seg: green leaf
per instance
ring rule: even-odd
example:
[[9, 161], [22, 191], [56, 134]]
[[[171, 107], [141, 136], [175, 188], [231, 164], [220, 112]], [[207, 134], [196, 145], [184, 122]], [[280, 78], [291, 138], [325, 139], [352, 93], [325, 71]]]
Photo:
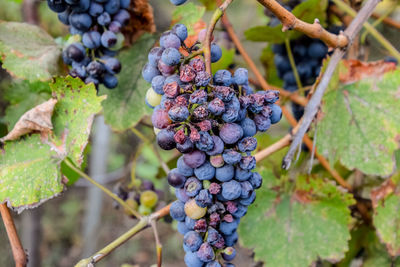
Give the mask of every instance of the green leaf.
[[[386, 176], [392, 173], [394, 168], [394, 153], [398, 146], [398, 138], [400, 131], [400, 107], [399, 103], [400, 69], [377, 77], [365, 77], [360, 81], [350, 84], [339, 84], [339, 70], [333, 77], [323, 98], [321, 115], [322, 119], [318, 125], [318, 136], [323, 137], [317, 139], [317, 146], [320, 153], [327, 155], [331, 163], [339, 160], [345, 166], [350, 169], [356, 168], [367, 174]], [[344, 64], [338, 68], [344, 71]]]
[[214, 63], [212, 63], [212, 68], [214, 75], [216, 71], [222, 69], [228, 69], [228, 68], [234, 61], [235, 54], [235, 50], [234, 48], [227, 50], [225, 47], [221, 46], [222, 54], [222, 55], [221, 59]]
[[284, 178], [278, 181], [268, 170], [261, 173], [264, 180], [263, 187], [258, 191], [255, 203], [249, 207], [247, 215], [243, 218], [239, 228], [240, 239], [244, 246], [253, 248], [255, 253], [255, 259], [265, 262], [266, 266], [282, 266], [299, 267], [310, 266], [311, 263], [319, 258], [336, 262], [343, 258], [348, 246], [347, 243], [350, 238], [349, 227], [351, 220], [350, 211], [348, 206], [354, 204], [353, 196], [338, 189], [333, 183], [310, 177], [297, 177], [295, 184]]
[[68, 155], [74, 163], [79, 166], [83, 160], [82, 154], [88, 142], [88, 138], [90, 133], [94, 115], [101, 111], [101, 102], [105, 97], [96, 95], [96, 90], [93, 84], [86, 85], [78, 78], [72, 78], [70, 75], [65, 78], [57, 78], [54, 83], [50, 85], [53, 91], [59, 102], [56, 104], [52, 119], [55, 135], [60, 139], [66, 138], [66, 146]]
[[193, 28], [194, 24], [200, 20], [203, 16], [205, 12], [206, 8], [205, 7], [196, 5], [191, 2], [188, 3], [177, 7], [174, 11], [172, 17], [172, 21], [175, 23], [180, 23], [185, 24], [188, 29], [189, 36], [195, 33]]
[[141, 75], [141, 71], [147, 60], [147, 54], [153, 45], [156, 39], [155, 36], [148, 34], [144, 34], [129, 50], [121, 52], [118, 58], [120, 60], [123, 67], [121, 72], [119, 75], [119, 83], [118, 87], [112, 90], [103, 90], [101, 91], [107, 95], [107, 98], [103, 103], [105, 121], [116, 131], [123, 131], [136, 125], [141, 120], [144, 115], [151, 114], [151, 110], [145, 103], [145, 95], [148, 89], [152, 86], [144, 80]]
[[8, 202], [9, 206], [17, 207], [18, 212], [26, 208], [31, 208], [39, 205], [43, 202], [57, 195], [62, 191], [64, 186], [61, 182], [60, 163], [63, 159], [63, 155], [58, 153], [56, 149], [51, 149], [50, 145], [44, 143], [40, 140], [40, 136], [36, 134], [20, 140], [12, 142], [6, 142], [4, 149], [0, 155], [0, 192], [0, 203]]
[[[290, 40], [296, 39], [302, 35], [300, 32], [291, 30], [291, 31], [282, 32], [282, 24], [273, 27], [267, 26], [259, 26], [253, 27], [245, 31], [245, 36], [248, 40], [255, 41], [267, 42], [272, 43], [283, 43], [287, 37]], [[295, 7], [292, 12], [296, 17], [304, 21], [309, 23], [313, 23], [315, 19], [319, 19], [320, 23], [324, 24], [326, 17], [326, 10], [328, 2], [327, 0], [309, 0], [303, 2]]]
[[18, 120], [25, 112], [49, 99], [51, 96], [51, 90], [48, 82], [41, 82], [39, 81], [31, 83], [25, 80], [14, 80], [12, 84], [6, 89], [4, 93], [4, 98], [11, 104], [6, 108], [5, 115], [1, 120], [8, 125], [8, 129], [12, 129]]
[[43, 81], [50, 80], [54, 76], [60, 73], [60, 66], [59, 62], [61, 53], [60, 48], [57, 46], [52, 37], [39, 27], [25, 23], [9, 22], [0, 22], [0, 56], [4, 68], [15, 77], [26, 79], [33, 81], [39, 80]]

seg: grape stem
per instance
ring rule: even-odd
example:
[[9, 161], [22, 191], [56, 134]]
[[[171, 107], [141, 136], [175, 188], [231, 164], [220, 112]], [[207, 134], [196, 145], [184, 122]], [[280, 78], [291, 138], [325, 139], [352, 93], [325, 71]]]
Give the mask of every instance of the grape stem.
[[[75, 267], [90, 267], [101, 260], [138, 233], [152, 225], [158, 220], [163, 217], [169, 214], [171, 204], [168, 205], [148, 216], [144, 216], [140, 219], [138, 223], [126, 232], [106, 246], [88, 258], [83, 259], [76, 264]], [[159, 254], [157, 254], [161, 256], [161, 252], [160, 250]], [[161, 265], [161, 259], [159, 263]]]
[[[290, 166], [296, 150], [300, 146], [305, 135], [319, 108], [323, 95], [338, 64], [345, 53], [345, 50], [341, 49], [335, 49], [335, 50], [322, 77], [305, 109], [304, 114], [300, 122], [300, 127], [294, 138], [289, 150], [283, 160], [282, 165], [282, 169], [288, 169]], [[375, 7], [381, 1], [377, 0], [368, 0], [351, 23], [344, 33], [348, 36], [351, 44], [353, 39], [355, 38], [363, 26], [364, 22], [370, 17]]]
[[303, 33], [312, 38], [317, 38], [321, 40], [330, 47], [337, 48], [346, 48], [349, 43], [349, 39], [345, 34], [341, 33], [337, 35], [329, 32], [324, 29], [317, 18], [313, 24], [307, 23], [299, 19], [289, 11], [287, 10], [276, 1], [274, 0], [256, 0], [261, 4], [268, 9], [281, 21], [283, 26], [282, 31], [292, 30], [296, 30]]
[[141, 218], [142, 217], [137, 211], [133, 209], [128, 205], [120, 198], [119, 197], [104, 186], [100, 184], [93, 179], [78, 168], [76, 167], [68, 160], [68, 159], [64, 161], [65, 164], [78, 174], [100, 189], [106, 194], [112, 198], [116, 201], [133, 215], [137, 218]]
[[205, 62], [206, 66], [206, 70], [212, 77], [211, 60], [211, 43], [213, 32], [215, 28], [216, 24], [222, 16], [227, 7], [234, 1], [232, 0], [225, 0], [223, 4], [218, 7], [215, 11], [210, 21], [207, 29], [206, 36], [203, 47]]
[[17, 232], [14, 222], [6, 203], [2, 204], [0, 204], [0, 211], [3, 222], [9, 239], [12, 250], [13, 256], [15, 262], [15, 266], [18, 267], [25, 267], [27, 263], [27, 257], [25, 252], [23, 248]]
[[280, 88], [268, 84], [247, 52], [244, 48], [240, 40], [236, 34], [231, 23], [230, 22], [227, 14], [224, 14], [221, 20], [230, 38], [238, 50], [245, 61], [256, 77], [258, 81], [260, 86], [265, 90], [269, 90], [271, 89], [279, 91], [281, 96], [288, 98], [292, 101], [300, 105], [305, 106], [307, 103], [307, 99], [301, 96], [297, 93], [292, 93]]

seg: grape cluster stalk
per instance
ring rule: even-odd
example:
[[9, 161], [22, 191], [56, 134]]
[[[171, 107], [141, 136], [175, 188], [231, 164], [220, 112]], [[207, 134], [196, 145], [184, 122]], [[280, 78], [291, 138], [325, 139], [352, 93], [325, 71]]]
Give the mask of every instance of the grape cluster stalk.
[[[188, 267], [204, 267], [234, 266], [231, 262], [237, 253], [234, 246], [238, 239], [237, 229], [241, 218], [246, 214], [248, 206], [254, 202], [256, 195], [255, 190], [262, 185], [262, 176], [255, 171], [256, 161], [252, 153], [257, 147], [256, 133], [266, 131], [281, 119], [282, 113], [281, 108], [275, 104], [279, 97], [279, 92], [273, 90], [256, 92], [249, 86], [247, 69], [237, 68], [233, 74], [227, 70], [217, 70], [213, 77], [206, 71], [204, 59], [200, 56], [190, 57], [199, 47], [186, 47], [184, 42], [188, 35], [186, 25], [178, 24], [160, 37], [160, 47], [155, 47], [148, 53], [148, 62], [142, 69], [143, 78], [152, 84], [146, 95], [146, 103], [153, 108], [152, 121], [157, 137], [157, 143], [164, 150], [176, 149], [183, 154], [177, 161], [177, 167], [171, 170], [167, 177], [169, 184], [174, 187], [177, 200], [171, 205], [170, 212], [171, 217], [178, 222], [177, 227], [179, 232], [184, 235], [183, 248], [186, 253], [184, 259]], [[216, 62], [222, 57], [221, 49], [217, 44], [211, 43], [211, 61]], [[203, 38], [199, 33], [199, 41]]]
[[130, 6], [130, 0], [47, 0], [48, 5], [51, 10], [58, 13], [58, 19], [64, 24], [69, 26], [69, 30], [72, 36], [67, 41], [68, 45], [62, 52], [63, 61], [71, 67], [69, 74], [74, 77], [78, 77], [83, 80], [86, 84], [93, 82], [97, 89], [100, 84], [104, 84], [105, 88], [112, 89], [118, 85], [118, 80], [115, 75], [119, 73], [121, 69], [121, 64], [115, 57], [118, 51], [123, 46], [124, 37], [120, 29], [129, 23], [130, 15], [126, 9]]

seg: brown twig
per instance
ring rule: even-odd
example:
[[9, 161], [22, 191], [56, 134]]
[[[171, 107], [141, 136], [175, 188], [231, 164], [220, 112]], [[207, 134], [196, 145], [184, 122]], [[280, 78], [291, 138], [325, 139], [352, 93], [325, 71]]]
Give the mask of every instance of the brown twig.
[[30, 24], [39, 25], [39, 20], [38, 7], [40, 3], [39, 1], [35, 0], [24, 0], [22, 4], [21, 10], [23, 18], [24, 21]]
[[221, 21], [223, 24], [232, 41], [245, 61], [256, 77], [260, 87], [265, 90], [269, 90], [271, 89], [279, 91], [281, 96], [288, 98], [292, 101], [303, 106], [307, 105], [307, 99], [297, 94], [297, 93], [293, 94], [281, 88], [276, 87], [269, 84], [267, 82], [262, 75], [253, 61], [244, 48], [240, 40], [236, 34], [226, 14], [222, 17]]
[[6, 204], [0, 204], [0, 211], [3, 221], [11, 246], [14, 259], [16, 267], [25, 267], [27, 263], [27, 257], [19, 238], [14, 222], [9, 210]]
[[257, 1], [267, 8], [281, 21], [283, 26], [282, 31], [292, 30], [293, 29], [303, 33], [312, 38], [317, 38], [321, 40], [325, 43], [330, 47], [337, 48], [342, 48], [347, 47], [349, 41], [345, 34], [341, 34], [337, 35], [329, 32], [324, 29], [319, 22], [317, 18], [313, 24], [307, 23], [299, 19], [289, 11], [287, 10], [277, 2], [274, 0], [259, 0]]
[[219, 6], [217, 10], [214, 13], [212, 17], [208, 26], [205, 41], [203, 46], [204, 56], [206, 67], [206, 71], [211, 75], [212, 75], [211, 64], [211, 43], [213, 32], [215, 28], [216, 24], [224, 13], [224, 12], [229, 5], [234, 1], [232, 0], [225, 0], [223, 4]]
[[[399, 29], [400, 29], [400, 23], [391, 18], [387, 17], [383, 19], [382, 22], [394, 28]], [[378, 14], [374, 13], [370, 16], [376, 19], [380, 19], [381, 16]]]
[[273, 144], [256, 153], [255, 156], [256, 161], [258, 162], [266, 158], [272, 154], [280, 150], [285, 147], [289, 146], [291, 142], [292, 136], [291, 134], [286, 134], [285, 136]]
[[162, 263], [162, 246], [161, 242], [159, 238], [158, 230], [157, 229], [156, 223], [153, 219], [151, 222], [151, 227], [152, 227], [155, 238], [156, 245], [157, 257], [157, 267], [161, 267]]
[[[300, 122], [300, 126], [299, 130], [295, 136], [287, 154], [284, 158], [282, 164], [282, 168], [287, 169], [289, 168], [295, 152], [300, 145], [305, 135], [319, 108], [322, 97], [339, 62], [346, 52], [342, 49], [336, 49], [330, 60], [326, 69], [315, 91], [306, 107], [302, 120]], [[356, 17], [345, 31], [345, 33], [349, 38], [351, 45], [351, 42], [362, 28], [364, 23], [371, 15], [375, 7], [379, 2], [379, 0], [368, 0]]]

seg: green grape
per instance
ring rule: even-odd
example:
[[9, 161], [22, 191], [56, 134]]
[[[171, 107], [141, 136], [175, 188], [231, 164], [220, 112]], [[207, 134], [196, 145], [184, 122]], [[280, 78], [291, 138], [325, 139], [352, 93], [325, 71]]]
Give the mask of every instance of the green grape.
[[140, 205], [138, 210], [140, 214], [144, 215], [147, 216], [145, 215], [150, 215], [152, 211], [151, 208], [147, 207], [143, 205]]
[[[137, 210], [139, 205], [138, 205], [137, 201], [131, 198], [127, 198], [129, 199], [125, 200], [125, 203], [134, 210]], [[128, 215], [132, 215], [130, 211], [129, 210], [125, 208], [124, 211], [124, 213]]]
[[202, 218], [206, 214], [207, 210], [207, 208], [202, 208], [197, 205], [195, 199], [191, 199], [191, 200], [185, 203], [184, 209], [187, 216], [194, 220]]
[[156, 93], [152, 87], [150, 88], [149, 88], [146, 94], [146, 99], [149, 104], [154, 107], [159, 105], [161, 102], [162, 95]]
[[140, 196], [140, 201], [142, 206], [143, 205], [151, 209], [152, 208], [157, 204], [158, 198], [157, 194], [153, 191], [149, 190], [145, 190], [147, 191], [142, 192]]

